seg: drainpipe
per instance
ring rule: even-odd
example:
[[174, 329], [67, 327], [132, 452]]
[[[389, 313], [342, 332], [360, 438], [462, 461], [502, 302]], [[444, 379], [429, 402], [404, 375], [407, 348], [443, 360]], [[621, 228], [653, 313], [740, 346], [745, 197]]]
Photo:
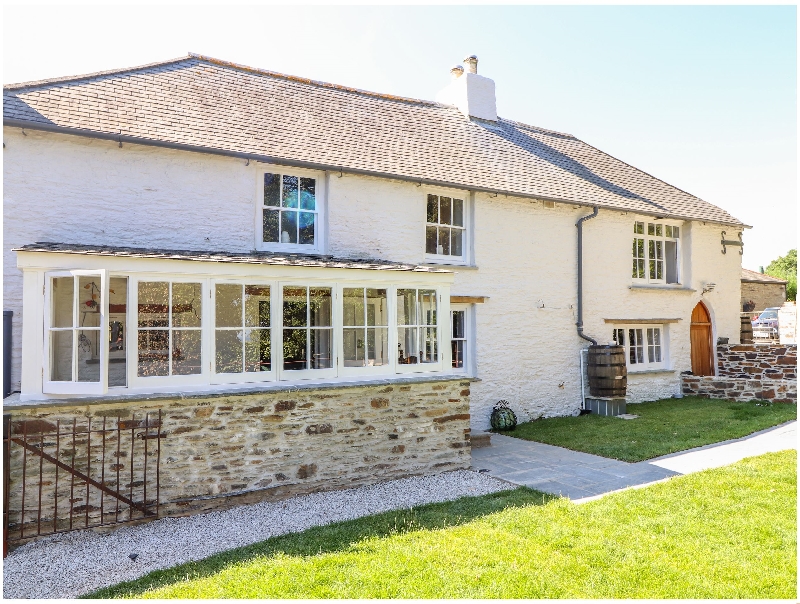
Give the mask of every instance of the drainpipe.
[[3, 398], [8, 397], [11, 393], [11, 367], [12, 345], [12, 321], [13, 311], [3, 310]]
[[588, 336], [584, 335], [583, 330], [583, 317], [582, 294], [583, 294], [582, 279], [583, 274], [582, 267], [582, 227], [584, 221], [594, 218], [598, 215], [599, 208], [594, 205], [592, 214], [584, 216], [577, 221], [576, 226], [578, 230], [577, 245], [577, 275], [578, 273], [577, 305], [578, 317], [576, 325], [579, 337], [590, 342], [594, 345], [597, 345], [597, 341]]

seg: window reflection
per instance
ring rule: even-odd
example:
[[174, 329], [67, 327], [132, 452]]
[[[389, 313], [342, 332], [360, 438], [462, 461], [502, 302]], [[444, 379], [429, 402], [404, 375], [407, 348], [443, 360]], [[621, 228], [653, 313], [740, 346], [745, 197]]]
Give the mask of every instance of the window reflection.
[[264, 243], [296, 244], [314, 246], [316, 237], [317, 210], [316, 197], [316, 179], [283, 174], [265, 173], [264, 178], [262, 237]]
[[307, 287], [285, 286], [283, 290], [283, 369], [291, 371], [314, 369], [325, 369], [333, 367], [332, 347], [332, 289], [323, 287]]
[[270, 290], [269, 286], [241, 284], [216, 284], [215, 289], [216, 295], [215, 372], [220, 373], [251, 373], [271, 370], [270, 297]]
[[436, 290], [397, 289], [398, 320], [398, 364], [407, 364], [433, 363], [438, 361], [437, 301]]
[[139, 282], [138, 293], [139, 303], [137, 315], [138, 333], [138, 376], [143, 377], [178, 375], [196, 375], [202, 373], [202, 285], [198, 283], [174, 282], [144, 282]]
[[427, 221], [425, 246], [426, 254], [464, 258], [464, 200], [445, 196], [429, 194], [427, 197], [426, 216]]
[[388, 364], [388, 323], [387, 290], [366, 288], [343, 288], [343, 335], [344, 367], [382, 366]]

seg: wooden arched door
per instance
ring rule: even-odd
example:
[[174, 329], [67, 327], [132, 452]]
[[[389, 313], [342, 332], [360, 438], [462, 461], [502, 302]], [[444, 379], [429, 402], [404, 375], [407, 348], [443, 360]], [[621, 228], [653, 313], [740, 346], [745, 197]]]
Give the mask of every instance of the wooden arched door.
[[712, 327], [710, 315], [706, 307], [702, 302], [698, 302], [692, 312], [691, 319], [690, 333], [691, 351], [691, 362], [692, 374], [700, 376], [707, 376], [714, 375], [713, 364], [712, 331]]

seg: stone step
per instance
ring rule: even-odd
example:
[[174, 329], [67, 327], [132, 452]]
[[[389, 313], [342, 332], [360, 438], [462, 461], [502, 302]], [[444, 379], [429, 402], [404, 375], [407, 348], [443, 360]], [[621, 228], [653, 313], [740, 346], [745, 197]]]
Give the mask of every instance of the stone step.
[[472, 448], [480, 448], [487, 447], [491, 446], [490, 437], [491, 439], [491, 433], [485, 432], [472, 432], [470, 436], [470, 442]]

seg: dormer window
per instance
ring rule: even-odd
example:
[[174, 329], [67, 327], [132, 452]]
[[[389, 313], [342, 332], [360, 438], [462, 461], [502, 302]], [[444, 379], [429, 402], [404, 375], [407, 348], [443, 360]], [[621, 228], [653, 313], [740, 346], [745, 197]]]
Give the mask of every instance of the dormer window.
[[296, 252], [321, 252], [320, 239], [321, 232], [320, 221], [320, 204], [322, 179], [314, 173], [276, 170], [264, 172], [260, 195], [261, 200], [259, 218], [261, 235], [258, 247], [262, 250]]

